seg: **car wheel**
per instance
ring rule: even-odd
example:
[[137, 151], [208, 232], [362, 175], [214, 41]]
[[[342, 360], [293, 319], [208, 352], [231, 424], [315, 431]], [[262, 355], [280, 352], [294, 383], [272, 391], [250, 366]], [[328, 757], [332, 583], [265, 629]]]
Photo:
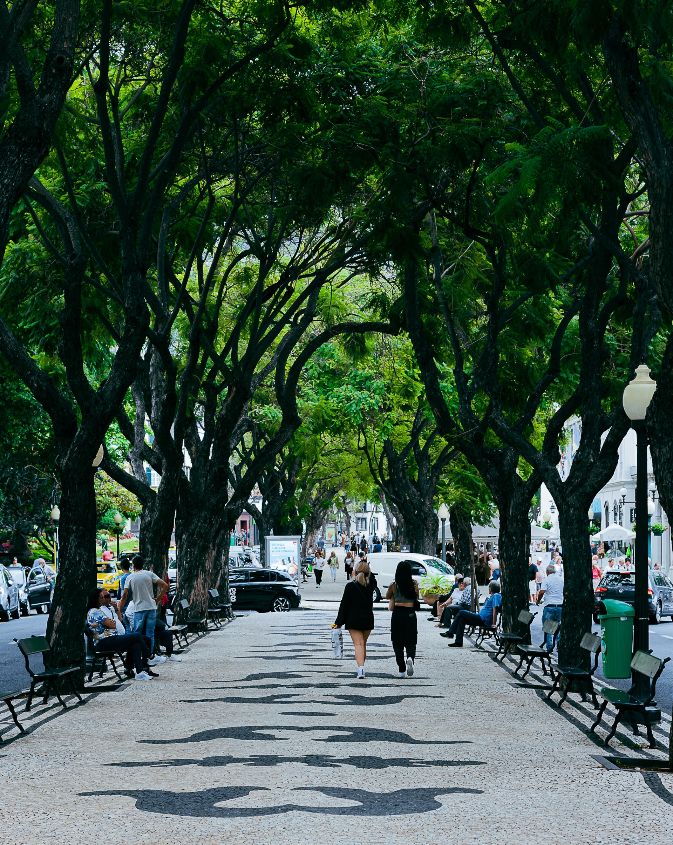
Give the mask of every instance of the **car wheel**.
[[14, 610], [10, 612], [11, 618], [16, 620], [20, 618], [20, 607], [18, 604], [15, 610]]
[[41, 605], [37, 605], [35, 608], [35, 609], [38, 614], [42, 614], [44, 611], [43, 606]]
[[21, 607], [21, 611], [20, 611], [22, 616], [28, 616], [30, 612], [30, 607], [26, 604], [22, 604]]
[[655, 613], [651, 620], [653, 624], [660, 624], [662, 617], [662, 605], [659, 601], [655, 608]]
[[5, 607], [0, 606], [0, 621], [9, 621], [10, 616], [9, 613], [8, 609], [4, 608]]
[[381, 602], [382, 600], [382, 595], [378, 587], [376, 587], [375, 590], [373, 598], [374, 603], [375, 602]]
[[274, 612], [287, 612], [290, 610], [291, 606], [290, 600], [284, 596], [277, 596], [273, 601], [270, 609]]

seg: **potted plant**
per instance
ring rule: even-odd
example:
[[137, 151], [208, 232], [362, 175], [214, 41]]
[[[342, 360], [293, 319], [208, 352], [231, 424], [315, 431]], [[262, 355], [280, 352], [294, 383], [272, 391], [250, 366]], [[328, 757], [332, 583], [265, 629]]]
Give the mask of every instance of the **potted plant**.
[[666, 528], [663, 524], [657, 523], [653, 523], [651, 526], [651, 532], [656, 536], [661, 536], [665, 532]]
[[450, 580], [447, 576], [439, 574], [425, 575], [419, 582], [419, 590], [425, 602], [429, 605], [433, 605], [440, 595], [445, 595], [451, 590], [452, 584]]

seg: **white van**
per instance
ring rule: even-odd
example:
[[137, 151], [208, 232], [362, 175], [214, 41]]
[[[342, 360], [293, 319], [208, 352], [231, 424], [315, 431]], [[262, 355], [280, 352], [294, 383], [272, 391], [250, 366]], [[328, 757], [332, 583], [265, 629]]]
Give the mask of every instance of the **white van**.
[[409, 561], [412, 569], [412, 576], [417, 582], [426, 575], [444, 575], [450, 583], [454, 584], [454, 569], [448, 564], [438, 558], [417, 553], [403, 552], [379, 552], [369, 554], [368, 559], [371, 571], [375, 574], [380, 591], [384, 595], [389, 585], [394, 581], [396, 568], [401, 561]]

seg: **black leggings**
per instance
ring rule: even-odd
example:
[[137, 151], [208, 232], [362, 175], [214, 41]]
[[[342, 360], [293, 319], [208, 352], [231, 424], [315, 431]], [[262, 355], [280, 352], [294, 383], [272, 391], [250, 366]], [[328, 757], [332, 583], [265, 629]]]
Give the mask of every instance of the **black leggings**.
[[392, 612], [391, 627], [391, 639], [398, 667], [400, 672], [406, 672], [405, 654], [411, 659], [415, 659], [417, 640], [417, 619], [415, 611], [410, 607], [395, 607]]
[[314, 568], [314, 573], [316, 584], [318, 587], [321, 583], [323, 572], [323, 570]]

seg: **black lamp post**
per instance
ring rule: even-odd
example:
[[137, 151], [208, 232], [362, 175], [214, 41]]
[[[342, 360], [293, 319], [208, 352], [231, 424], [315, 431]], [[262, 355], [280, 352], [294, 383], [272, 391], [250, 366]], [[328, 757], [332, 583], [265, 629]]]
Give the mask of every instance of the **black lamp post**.
[[[637, 367], [635, 377], [626, 387], [623, 394], [623, 407], [632, 424], [637, 436], [635, 505], [636, 511], [636, 530], [634, 562], [635, 566], [635, 614], [634, 651], [649, 652], [648, 567], [648, 491], [646, 414], [657, 384], [650, 378], [650, 370], [644, 363]], [[649, 690], [649, 679], [640, 673], [634, 673], [633, 680], [636, 693], [646, 695]]]
[[116, 539], [116, 543], [117, 547], [116, 552], [117, 552], [116, 557], [117, 561], [119, 561], [120, 555], [120, 541], [121, 525], [123, 518], [119, 512], [115, 512], [114, 516]]
[[449, 510], [446, 504], [442, 503], [439, 508], [437, 513], [441, 521], [441, 557], [443, 562], [446, 562], [446, 522], [449, 517]]

